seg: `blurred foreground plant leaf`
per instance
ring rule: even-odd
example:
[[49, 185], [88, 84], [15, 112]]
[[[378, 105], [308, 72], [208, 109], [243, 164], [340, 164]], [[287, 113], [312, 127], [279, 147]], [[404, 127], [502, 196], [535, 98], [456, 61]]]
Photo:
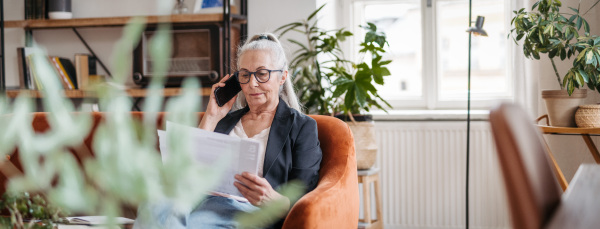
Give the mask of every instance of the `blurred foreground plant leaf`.
[[[103, 119], [90, 113], [76, 113], [72, 102], [64, 97], [58, 78], [47, 60], [45, 51], [34, 42], [35, 49], [33, 62], [36, 66], [35, 74], [43, 86], [41, 100], [49, 128], [44, 132], [37, 132], [32, 129], [34, 105], [33, 100], [23, 93], [11, 105], [4, 95], [0, 95], [0, 143], [0, 157], [5, 157], [18, 148], [22, 172], [11, 163], [0, 163], [0, 172], [10, 178], [8, 190], [12, 194], [27, 191], [34, 191], [47, 194], [48, 201], [60, 207], [79, 214], [115, 216], [120, 216], [122, 205], [137, 206], [147, 203], [173, 203], [178, 211], [188, 212], [199, 203], [218, 181], [230, 157], [213, 164], [199, 164], [193, 158], [191, 153], [194, 146], [189, 137], [183, 133], [173, 132], [169, 134], [171, 153], [175, 156], [163, 161], [157, 148], [157, 117], [164, 100], [162, 93], [165, 73], [169, 70], [168, 60], [171, 56], [171, 42], [170, 24], [162, 23], [149, 42], [151, 58], [157, 62], [154, 70], [160, 74], [149, 85], [142, 121], [133, 117], [130, 111], [133, 103], [125, 90], [125, 82], [130, 73], [131, 55], [145, 29], [145, 18], [134, 17], [124, 29], [123, 36], [113, 50], [113, 77], [96, 88]], [[183, 125], [196, 126], [202, 102], [198, 94], [200, 85], [196, 78], [183, 81], [183, 95], [170, 99], [166, 104], [166, 119]], [[281, 216], [277, 202], [253, 213], [253, 219], [264, 222]], [[303, 193], [290, 187], [281, 191], [293, 201]], [[85, 141], [91, 130], [95, 131], [90, 150]]]
[[[236, 216], [236, 220], [240, 223], [240, 228], [264, 228], [276, 222], [286, 215], [289, 209], [286, 209], [287, 205], [287, 200], [279, 199], [267, 203], [258, 210], [250, 213], [241, 213]], [[282, 195], [288, 198], [291, 203], [294, 203], [303, 195], [305, 188], [304, 184], [300, 181], [294, 180], [282, 185], [279, 191]]]

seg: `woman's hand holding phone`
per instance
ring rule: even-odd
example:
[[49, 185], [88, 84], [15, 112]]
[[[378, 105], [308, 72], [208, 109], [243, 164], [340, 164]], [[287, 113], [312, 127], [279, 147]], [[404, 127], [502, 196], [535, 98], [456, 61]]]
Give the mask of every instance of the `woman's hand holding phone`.
[[214, 84], [211, 91], [210, 96], [208, 103], [207, 108], [199, 126], [199, 128], [204, 129], [210, 131], [214, 131], [214, 129], [219, 120], [221, 120], [231, 109], [238, 95], [236, 95], [226, 103], [221, 106], [218, 105], [215, 94], [215, 91], [218, 87], [225, 88], [226, 84], [225, 82], [235, 75], [227, 75], [222, 78], [220, 82]]
[[236, 72], [224, 82], [226, 86], [220, 86], [214, 89], [214, 95], [216, 99], [216, 102], [219, 107], [223, 106], [230, 101], [241, 91], [241, 87], [239, 82], [237, 78], [237, 72]]

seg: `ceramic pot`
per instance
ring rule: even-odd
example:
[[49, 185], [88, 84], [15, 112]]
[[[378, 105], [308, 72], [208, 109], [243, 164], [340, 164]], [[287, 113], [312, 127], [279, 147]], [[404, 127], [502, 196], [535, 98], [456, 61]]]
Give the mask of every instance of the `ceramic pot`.
[[551, 126], [564, 127], [576, 127], [575, 116], [576, 109], [583, 103], [583, 99], [587, 97], [587, 89], [578, 89], [573, 92], [571, 96], [569, 96], [567, 90], [542, 90], [542, 97], [545, 102], [548, 114], [549, 121]]
[[357, 165], [357, 169], [361, 170], [366, 169], [370, 169], [374, 164], [377, 158], [377, 154], [378, 148], [374, 128], [374, 123], [372, 120], [372, 116], [368, 115], [364, 116], [362, 115], [353, 116], [355, 121], [348, 120], [350, 119], [346, 116], [335, 116], [346, 122], [350, 128], [353, 134], [355, 146]]

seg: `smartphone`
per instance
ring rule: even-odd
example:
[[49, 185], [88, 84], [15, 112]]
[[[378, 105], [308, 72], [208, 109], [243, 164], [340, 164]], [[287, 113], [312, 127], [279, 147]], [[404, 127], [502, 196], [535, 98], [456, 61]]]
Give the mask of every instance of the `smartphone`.
[[216, 100], [217, 103], [220, 108], [224, 105], [234, 97], [241, 91], [241, 87], [239, 82], [237, 79], [237, 72], [224, 82], [226, 86], [222, 87], [217, 87], [214, 92]]

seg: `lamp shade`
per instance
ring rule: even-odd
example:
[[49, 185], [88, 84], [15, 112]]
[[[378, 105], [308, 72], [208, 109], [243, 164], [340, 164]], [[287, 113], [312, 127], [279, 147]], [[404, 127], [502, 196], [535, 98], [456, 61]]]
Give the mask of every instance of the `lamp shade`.
[[484, 29], [483, 31], [483, 26], [485, 18], [486, 17], [481, 16], [477, 16], [475, 26], [471, 27], [466, 31], [477, 36], [487, 36], [487, 33]]

